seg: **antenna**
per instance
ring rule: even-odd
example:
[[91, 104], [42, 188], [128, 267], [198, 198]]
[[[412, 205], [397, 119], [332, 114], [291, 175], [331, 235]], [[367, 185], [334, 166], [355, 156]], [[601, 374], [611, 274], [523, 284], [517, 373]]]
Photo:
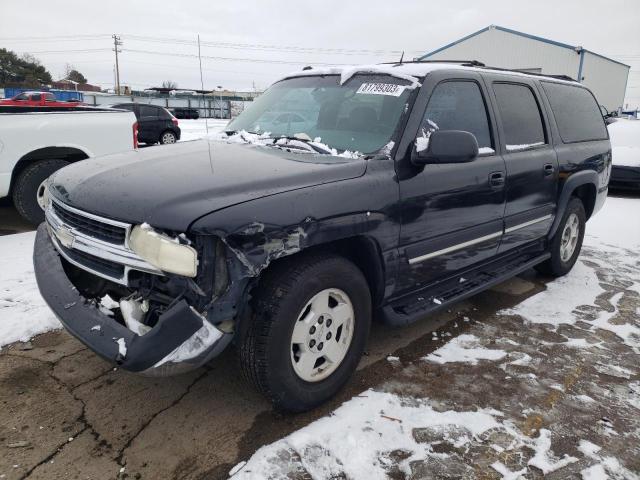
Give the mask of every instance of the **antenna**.
[[[201, 48], [200, 41], [200, 36], [198, 33], [197, 37], [198, 47], [198, 53], [200, 73], [201, 82], [201, 86], [203, 105], [205, 105], [205, 113], [206, 111], [206, 105], [204, 95], [203, 73], [202, 70]], [[205, 127], [206, 133], [208, 136], [208, 118], [209, 117], [205, 116]]]
[[403, 50], [401, 56], [399, 63], [400, 64], [404, 63], [403, 62], [404, 52]]

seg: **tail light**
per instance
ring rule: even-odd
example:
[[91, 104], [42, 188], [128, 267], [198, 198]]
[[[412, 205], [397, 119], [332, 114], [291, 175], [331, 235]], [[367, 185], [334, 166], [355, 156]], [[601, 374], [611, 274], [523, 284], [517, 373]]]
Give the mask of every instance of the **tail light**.
[[133, 145], [134, 149], [137, 149], [138, 147], [138, 137], [137, 139], [138, 133], [138, 121], [134, 122], [132, 126], [133, 140]]
[[175, 116], [174, 118], [173, 116], [172, 121], [175, 126], [178, 126], [179, 123], [177, 118]]

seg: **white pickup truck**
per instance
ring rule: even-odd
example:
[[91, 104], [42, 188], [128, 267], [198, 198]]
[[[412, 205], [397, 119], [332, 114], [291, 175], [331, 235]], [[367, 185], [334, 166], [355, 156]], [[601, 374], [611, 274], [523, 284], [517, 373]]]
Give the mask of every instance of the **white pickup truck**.
[[15, 107], [0, 107], [0, 199], [11, 196], [18, 213], [32, 223], [37, 224], [44, 220], [44, 215], [37, 201], [37, 192], [42, 182], [55, 171], [71, 163], [92, 157], [131, 150], [137, 147], [136, 131], [138, 126], [133, 112], [109, 109], [81, 108], [55, 111], [42, 108], [22, 109]]

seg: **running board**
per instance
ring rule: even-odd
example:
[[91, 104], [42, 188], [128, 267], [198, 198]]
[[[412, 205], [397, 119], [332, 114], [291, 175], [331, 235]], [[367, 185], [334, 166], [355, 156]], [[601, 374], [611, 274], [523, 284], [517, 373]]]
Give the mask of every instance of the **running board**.
[[391, 302], [381, 309], [381, 318], [384, 323], [391, 326], [404, 326], [425, 318], [427, 316], [456, 302], [466, 299], [507, 280], [550, 258], [550, 253], [546, 252], [533, 258], [530, 256], [522, 257], [514, 262], [501, 262], [497, 265], [491, 263], [482, 268], [457, 275], [447, 280]]

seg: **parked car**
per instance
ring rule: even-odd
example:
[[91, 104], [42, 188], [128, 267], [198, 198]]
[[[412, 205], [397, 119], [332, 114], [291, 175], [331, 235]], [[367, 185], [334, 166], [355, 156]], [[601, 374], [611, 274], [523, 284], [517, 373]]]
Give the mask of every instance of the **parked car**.
[[160, 106], [147, 104], [131, 103], [112, 104], [112, 108], [128, 110], [134, 112], [138, 122], [138, 142], [148, 144], [172, 144], [177, 142], [180, 138], [181, 133], [178, 120], [166, 109]]
[[19, 214], [32, 223], [37, 225], [44, 220], [44, 214], [37, 202], [36, 194], [42, 182], [52, 173], [65, 166], [91, 157], [119, 152], [132, 151], [136, 146], [136, 118], [131, 112], [117, 111], [87, 107], [76, 107], [70, 110], [60, 109], [51, 111], [49, 107], [26, 107], [0, 106], [0, 198], [11, 196]]
[[34, 91], [30, 92], [23, 92], [9, 99], [4, 100], [0, 100], [0, 106], [17, 106], [32, 107], [36, 106], [49, 107], [74, 107], [84, 105], [84, 103], [80, 101], [68, 101], [58, 100], [53, 93], [42, 91]]
[[175, 107], [169, 111], [177, 118], [180, 119], [198, 119], [200, 116], [198, 109], [194, 108]]
[[[149, 374], [168, 374], [193, 369], [214, 358], [234, 340], [245, 376], [279, 408], [298, 412], [315, 407], [335, 394], [351, 376], [363, 354], [373, 314], [391, 326], [407, 325], [533, 267], [551, 276], [562, 276], [572, 269], [580, 252], [586, 221], [604, 205], [611, 166], [611, 144], [593, 94], [579, 83], [556, 78], [461, 65], [423, 62], [298, 72], [272, 85], [219, 136], [137, 153], [104, 157], [89, 165], [77, 164], [58, 172], [47, 182], [46, 224], [39, 228], [35, 244], [35, 271], [41, 294], [68, 330], [98, 354], [127, 370]], [[289, 136], [284, 129], [270, 134], [250, 134], [251, 126], [293, 104], [317, 123]], [[109, 295], [110, 314], [97, 307]]]
[[613, 163], [610, 184], [612, 189], [635, 191], [640, 191], [640, 121], [633, 119], [619, 118], [607, 126], [610, 134], [613, 146]]

